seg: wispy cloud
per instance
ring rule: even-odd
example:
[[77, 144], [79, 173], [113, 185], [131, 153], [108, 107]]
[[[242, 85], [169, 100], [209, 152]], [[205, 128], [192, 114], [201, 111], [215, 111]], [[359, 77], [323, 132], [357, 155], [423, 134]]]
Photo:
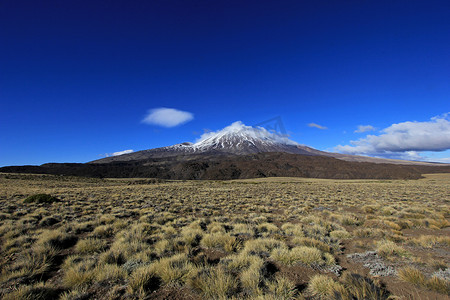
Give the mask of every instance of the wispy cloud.
[[146, 116], [141, 122], [148, 124], [161, 126], [171, 128], [169, 127], [174, 127], [185, 123], [190, 121], [195, 117], [192, 113], [171, 108], [167, 108], [161, 107], [163, 108], [157, 108], [149, 110]]
[[113, 156], [117, 156], [125, 154], [133, 153], [135, 151], [131, 149], [127, 149], [129, 150], [125, 150], [112, 153], [107, 153], [103, 155], [107, 157]]
[[449, 112], [442, 115], [434, 117], [427, 121], [422, 122], [410, 121], [394, 124], [380, 131], [380, 135], [370, 135], [355, 141], [350, 142], [351, 145], [337, 145], [334, 150], [343, 153], [394, 158], [418, 159], [422, 160], [427, 158], [422, 156], [418, 152], [427, 151], [444, 151], [450, 149], [450, 129]]
[[376, 128], [370, 125], [359, 125], [357, 130], [353, 131], [356, 133], [362, 133], [370, 131], [374, 131], [375, 129]]
[[448, 158], [429, 158], [428, 160], [430, 161], [444, 163], [450, 163], [450, 157], [446, 157]]
[[309, 123], [308, 126], [310, 127], [317, 128], [323, 130], [329, 129], [327, 127], [314, 123]]

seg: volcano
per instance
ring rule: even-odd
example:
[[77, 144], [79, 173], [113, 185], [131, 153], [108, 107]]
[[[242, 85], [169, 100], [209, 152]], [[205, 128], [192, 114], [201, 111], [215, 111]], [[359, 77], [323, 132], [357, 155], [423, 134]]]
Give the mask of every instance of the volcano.
[[412, 161], [378, 158], [344, 154], [321, 151], [298, 143], [281, 134], [269, 131], [263, 127], [257, 127], [247, 126], [241, 122], [237, 121], [219, 131], [206, 133], [201, 136], [198, 141], [194, 143], [186, 142], [170, 146], [151, 149], [115, 156], [108, 157], [90, 162], [93, 163], [107, 163], [116, 162], [139, 161], [156, 158], [181, 157], [185, 160], [189, 160], [195, 157], [207, 156], [246, 155], [261, 153], [283, 153], [304, 155], [332, 157], [338, 159], [346, 161], [381, 163], [411, 165], [435, 165], [431, 163]]
[[325, 152], [319, 151], [309, 147], [301, 145], [289, 139], [285, 136], [269, 131], [262, 127], [255, 127], [247, 126], [241, 122], [237, 121], [221, 130], [203, 134], [201, 138], [195, 143], [186, 142], [170, 146], [145, 150], [123, 155], [108, 157], [91, 162], [94, 163], [106, 163], [122, 161], [143, 160], [153, 158], [159, 158], [184, 155], [192, 155], [196, 156], [203, 155], [244, 155], [269, 152], [276, 152], [307, 155], [325, 155]]
[[186, 142], [170, 146], [146, 150], [115, 156], [108, 157], [83, 164], [65, 163], [52, 163], [39, 166], [14, 166], [0, 168], [0, 172], [17, 173], [32, 173], [94, 177], [147, 177], [164, 179], [187, 180], [221, 180], [266, 177], [298, 177], [348, 179], [418, 179], [425, 173], [450, 172], [450, 166], [446, 164], [437, 164], [409, 161], [376, 158], [341, 154], [322, 151], [303, 145], [291, 140], [286, 136], [271, 132], [262, 127], [255, 127], [247, 126], [241, 122], [236, 122], [221, 130], [204, 134], [194, 143]]

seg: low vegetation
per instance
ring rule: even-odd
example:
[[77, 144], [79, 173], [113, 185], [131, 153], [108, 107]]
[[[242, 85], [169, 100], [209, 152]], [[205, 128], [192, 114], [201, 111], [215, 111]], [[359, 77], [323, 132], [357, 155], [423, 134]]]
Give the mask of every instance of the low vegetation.
[[24, 203], [50, 203], [57, 202], [58, 200], [57, 198], [51, 195], [47, 194], [33, 194], [35, 195], [31, 195], [24, 199]]
[[328, 299], [445, 299], [449, 296], [450, 226], [450, 176], [434, 174], [419, 180], [330, 180], [279, 178], [233, 181], [174, 181], [131, 179], [94, 179], [44, 175], [0, 175], [0, 298], [5, 299]]

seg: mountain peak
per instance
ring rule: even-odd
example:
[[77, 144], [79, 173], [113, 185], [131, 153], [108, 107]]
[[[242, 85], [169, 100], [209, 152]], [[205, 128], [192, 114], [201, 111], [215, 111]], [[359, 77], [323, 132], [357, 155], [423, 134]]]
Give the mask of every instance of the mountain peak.
[[240, 121], [236, 121], [230, 125], [218, 131], [204, 133], [192, 146], [195, 148], [202, 148], [206, 146], [210, 146], [216, 144], [223, 144], [229, 147], [233, 142], [255, 142], [269, 144], [296, 145], [300, 145], [299, 144], [287, 138], [287, 137], [274, 132], [271, 132], [262, 127], [254, 127], [246, 125]]
[[238, 121], [218, 131], [205, 133], [194, 143], [187, 142], [165, 147], [158, 148], [140, 151], [125, 155], [110, 157], [95, 161], [97, 163], [102, 163], [116, 161], [120, 161], [137, 160], [184, 155], [215, 155], [219, 154], [226, 155], [243, 155], [270, 152], [280, 152], [296, 154], [317, 155], [321, 153], [315, 153], [313, 149], [299, 144], [278, 133], [269, 131], [262, 127], [256, 127], [248, 126], [240, 121]]

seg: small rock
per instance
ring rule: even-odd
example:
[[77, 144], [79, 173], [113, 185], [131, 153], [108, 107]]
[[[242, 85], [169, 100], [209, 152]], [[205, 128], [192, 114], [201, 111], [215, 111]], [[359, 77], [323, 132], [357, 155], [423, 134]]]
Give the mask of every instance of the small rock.
[[433, 273], [432, 276], [436, 276], [437, 277], [445, 280], [450, 281], [450, 268], [446, 268], [445, 270], [440, 270], [436, 272]]

